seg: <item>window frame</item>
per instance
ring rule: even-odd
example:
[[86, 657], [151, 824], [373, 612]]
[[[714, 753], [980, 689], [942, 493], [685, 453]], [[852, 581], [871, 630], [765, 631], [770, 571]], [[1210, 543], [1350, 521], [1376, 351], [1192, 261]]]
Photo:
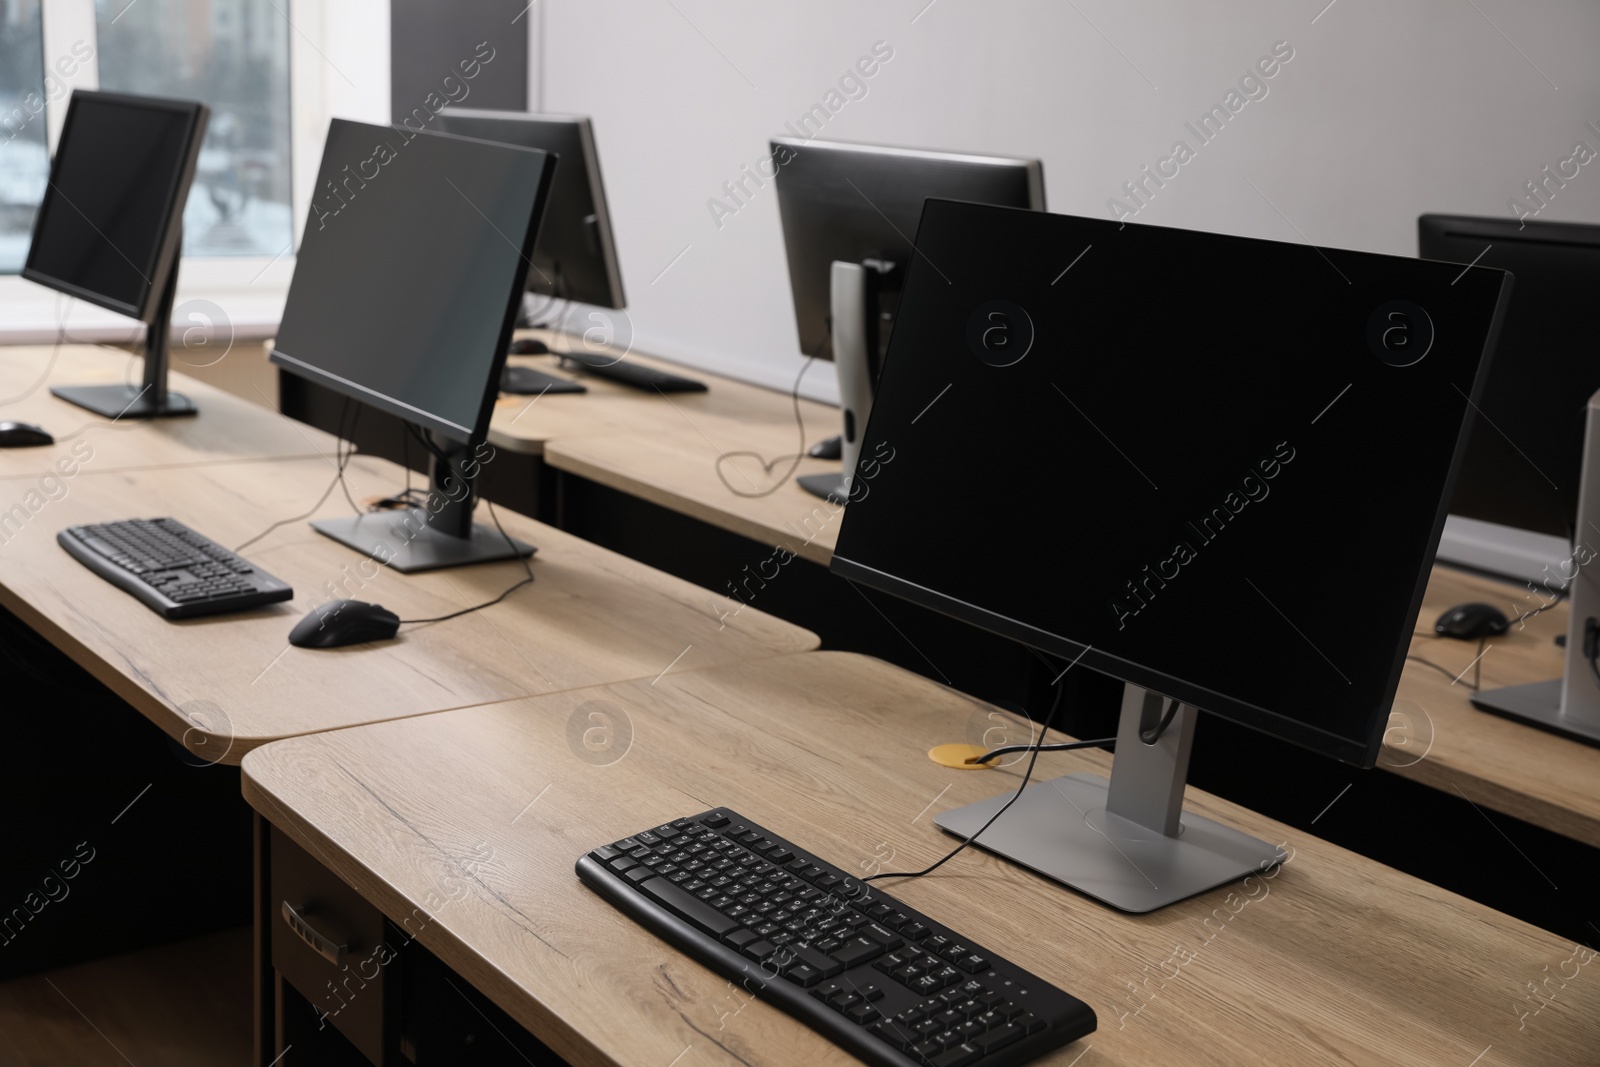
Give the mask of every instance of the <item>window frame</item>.
[[[179, 271], [179, 299], [231, 297], [246, 313], [238, 326], [263, 336], [272, 332], [293, 272], [295, 255], [309, 209], [311, 192], [330, 115], [322, 42], [327, 24], [328, 0], [275, 0], [286, 5], [291, 26], [289, 34], [290, 181], [292, 222], [291, 244], [275, 255], [229, 256], [182, 256]], [[94, 0], [51, 0], [41, 5], [44, 71], [54, 72], [54, 57], [69, 55], [72, 43], [90, 42], [94, 54], [70, 78], [55, 74], [70, 90], [99, 88], [99, 48]], [[55, 325], [57, 312], [56, 294], [15, 274], [0, 275], [0, 343], [39, 339], [41, 327]], [[80, 336], [79, 322], [88, 330], [82, 336], [126, 334], [135, 325], [109, 313], [91, 313], [75, 306], [73, 333]], [[47, 146], [53, 157], [71, 93], [61, 93], [57, 99], [46, 98]]]

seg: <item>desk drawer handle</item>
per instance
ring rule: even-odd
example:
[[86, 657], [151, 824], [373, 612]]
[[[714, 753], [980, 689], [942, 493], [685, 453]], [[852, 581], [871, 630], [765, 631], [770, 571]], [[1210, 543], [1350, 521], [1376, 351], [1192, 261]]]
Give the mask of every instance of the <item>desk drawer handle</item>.
[[281, 913], [285, 922], [298, 938], [319, 955], [331, 964], [338, 965], [347, 952], [348, 945], [339, 944], [318, 932], [288, 901], [284, 900], [281, 907]]

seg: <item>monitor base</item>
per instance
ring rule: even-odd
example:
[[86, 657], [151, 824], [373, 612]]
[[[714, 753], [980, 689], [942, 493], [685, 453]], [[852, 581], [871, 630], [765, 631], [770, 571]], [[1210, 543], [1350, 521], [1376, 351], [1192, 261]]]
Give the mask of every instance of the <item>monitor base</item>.
[[473, 522], [469, 537], [458, 537], [443, 533], [427, 524], [429, 514], [421, 508], [367, 513], [358, 517], [322, 520], [311, 523], [314, 530], [354, 550], [386, 564], [396, 571], [407, 574], [430, 570], [528, 557], [536, 551], [534, 547], [517, 539], [504, 536], [495, 528]]
[[848, 499], [844, 476], [841, 472], [800, 476], [795, 481], [801, 488], [815, 496], [841, 504], [847, 503]]
[[1600, 747], [1600, 723], [1563, 714], [1561, 697], [1562, 679], [1552, 680], [1478, 692], [1470, 700], [1478, 709], [1528, 724], [1564, 737]]
[[[1126, 913], [1147, 913], [1265, 869], [1285, 858], [1279, 848], [1212, 820], [1185, 812], [1178, 835], [1169, 837], [1105, 810], [1111, 783], [1106, 777], [1079, 773], [1032, 785], [974, 844]], [[940, 828], [962, 839], [977, 831], [1010, 798], [1007, 793], [942, 813], [934, 820]]]
[[190, 399], [179, 393], [167, 392], [158, 400], [153, 401], [148, 387], [138, 388], [123, 384], [68, 386], [52, 387], [51, 392], [56, 397], [100, 415], [114, 419], [129, 417], [137, 419], [190, 416], [197, 414], [197, 408]]

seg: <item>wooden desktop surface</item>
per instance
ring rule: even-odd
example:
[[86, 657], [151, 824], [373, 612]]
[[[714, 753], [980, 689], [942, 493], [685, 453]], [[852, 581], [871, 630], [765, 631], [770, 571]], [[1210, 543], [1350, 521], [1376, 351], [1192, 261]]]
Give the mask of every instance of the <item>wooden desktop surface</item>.
[[[1473, 661], [1479, 656], [1479, 643], [1430, 636], [1435, 619], [1453, 605], [1476, 601], [1492, 603], [1513, 620], [1543, 603], [1521, 585], [1437, 566], [1419, 617], [1410, 653], [1428, 662], [1408, 661], [1378, 766], [1593, 846], [1600, 847], [1600, 749], [1474, 708], [1470, 703]], [[1483, 690], [1561, 677], [1565, 652], [1553, 640], [1567, 628], [1568, 610], [1563, 603], [1488, 641], [1478, 665]]]
[[194, 400], [200, 410], [196, 416], [148, 420], [114, 419], [100, 416], [51, 395], [51, 385], [106, 384], [139, 380], [141, 363], [126, 352], [92, 345], [62, 345], [52, 364], [52, 346], [0, 347], [0, 421], [22, 421], [40, 426], [57, 438], [55, 445], [0, 450], [0, 478], [36, 479], [53, 473], [154, 468], [334, 454], [334, 437], [274, 412], [267, 396], [254, 403], [179, 373], [183, 365], [175, 360], [169, 388]]
[[[855, 1063], [815, 1033], [655, 939], [578, 883], [572, 865], [588, 849], [669, 820], [723, 804], [851, 871], [918, 869], [953, 846], [930, 822], [937, 812], [1016, 787], [1022, 768], [957, 772], [927, 760], [928, 746], [981, 732], [998, 710], [882, 662], [845, 653], [816, 653], [606, 686], [287, 740], [253, 751], [244, 762], [244, 793], [252, 806], [573, 1064], [639, 1067]], [[967, 851], [930, 877], [882, 888], [1088, 1002], [1099, 1015], [1099, 1031], [1039, 1062], [1055, 1065], [1344, 1065], [1492, 1067], [1594, 1063], [1600, 1027], [1600, 962], [1557, 937], [1194, 789], [1188, 807], [1293, 850], [1274, 878], [1219, 889], [1145, 917], [1120, 914], [983, 853]], [[1098, 751], [1041, 756], [1037, 776], [1107, 768], [1109, 755]], [[604, 728], [606, 744], [585, 747], [583, 730]]]
[[[581, 381], [589, 390], [583, 394], [501, 395], [495, 406], [489, 439], [497, 448], [541, 455], [548, 441], [586, 435], [642, 434], [651, 439], [683, 433], [702, 441], [712, 454], [764, 447], [775, 435], [781, 452], [794, 453], [800, 436], [791, 394], [742, 382], [630, 351], [626, 361], [706, 382], [707, 392], [664, 394], [654, 389], [643, 390], [582, 373], [563, 370], [554, 356], [510, 357], [510, 363]], [[798, 403], [805, 422], [807, 445], [838, 432], [839, 409], [802, 398]], [[540, 337], [558, 348], [565, 343], [542, 331], [520, 331], [518, 337]], [[833, 374], [831, 364], [819, 363], [810, 370], [811, 375]]]
[[[794, 426], [748, 423], [727, 431], [718, 441], [691, 431], [649, 434], [589, 434], [553, 439], [545, 444], [546, 464], [770, 546], [779, 547], [825, 567], [831, 561], [844, 509], [802, 489], [793, 478], [810, 474], [840, 472], [841, 463], [803, 458], [794, 464], [799, 439]], [[808, 419], [808, 440], [824, 437], [824, 424], [814, 431]]]
[[[507, 531], [539, 547], [531, 566], [537, 580], [494, 607], [445, 622], [404, 627], [398, 640], [332, 650], [292, 648], [288, 632], [313, 606], [338, 596], [382, 604], [406, 619], [435, 617], [491, 599], [523, 575], [521, 565], [510, 561], [403, 576], [313, 531], [300, 515], [312, 508], [333, 477], [331, 460], [315, 458], [80, 475], [22, 524], [0, 524], [0, 601], [201, 758], [236, 764], [250, 748], [276, 738], [527, 695], [813, 649], [815, 635], [752, 609], [720, 621], [711, 593], [510, 511], [498, 512]], [[169, 622], [83, 566], [57, 545], [56, 533], [68, 525], [169, 514], [231, 549], [280, 520], [291, 520], [243, 552], [246, 558], [294, 586], [296, 599], [253, 612]], [[406, 482], [402, 468], [376, 458], [356, 457], [346, 473], [357, 502], [398, 491]], [[351, 508], [336, 488], [314, 517], [350, 516]], [[6, 493], [20, 494], [29, 483], [0, 482], [0, 513], [11, 507]]]

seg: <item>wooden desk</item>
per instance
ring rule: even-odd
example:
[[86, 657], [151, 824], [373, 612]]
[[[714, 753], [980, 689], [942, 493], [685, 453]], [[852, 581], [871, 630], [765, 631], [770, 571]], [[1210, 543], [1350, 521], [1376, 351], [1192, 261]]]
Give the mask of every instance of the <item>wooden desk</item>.
[[[792, 478], [780, 486], [775, 483], [790, 469], [797, 442], [793, 426], [747, 424], [729, 432], [723, 440], [714, 442], [691, 432], [573, 436], [551, 440], [544, 446], [546, 464], [628, 494], [825, 566], [831, 561], [843, 509], [803, 490]], [[840, 463], [802, 458], [794, 476], [839, 471]]]
[[[952, 847], [930, 816], [1016, 784], [1019, 770], [953, 772], [924, 757], [933, 742], [961, 738], [993, 708], [875, 660], [839, 653], [812, 654], [577, 691], [289, 740], [253, 751], [244, 762], [243, 790], [252, 807], [394, 921], [421, 916], [419, 941], [570, 1062], [583, 1065], [836, 1064], [855, 1062], [790, 1017], [755, 1001], [624, 918], [577, 882], [572, 864], [585, 850], [654, 824], [723, 803], [849, 869], [920, 867]], [[1539, 1065], [1593, 1063], [1600, 1030], [1600, 961], [1566, 963], [1567, 983], [1552, 978], [1540, 1013], [1525, 984], [1553, 977], [1575, 950], [1559, 938], [1194, 790], [1189, 807], [1293, 849], [1291, 860], [1247, 902], [1241, 887], [1219, 890], [1148, 916], [1120, 915], [985, 854], [966, 852], [932, 877], [896, 885], [890, 892], [1086, 1000], [1099, 1013], [1099, 1032], [1041, 1062], [1092, 1065]], [[569, 742], [570, 724], [599, 705], [632, 729], [624, 757], [601, 765]], [[1042, 756], [1040, 777], [1107, 765], [1098, 751]]]
[[0, 419], [38, 424], [58, 439], [53, 446], [0, 450], [0, 478], [36, 478], [67, 469], [56, 467], [57, 461], [71, 461], [73, 469], [101, 472], [334, 454], [334, 437], [273, 412], [266, 397], [256, 404], [176, 372], [170, 375], [171, 390], [187, 395], [200, 408], [196, 416], [137, 421], [107, 419], [52, 396], [50, 385], [111, 383], [129, 380], [130, 355], [91, 345], [63, 345], [51, 365], [51, 346], [0, 347]]
[[[492, 599], [523, 574], [520, 563], [498, 563], [404, 577], [312, 531], [305, 520], [291, 521], [245, 551], [247, 557], [296, 587], [296, 600], [260, 611], [171, 623], [82, 566], [54, 542], [64, 526], [155, 514], [170, 514], [230, 548], [313, 506], [333, 472], [326, 459], [312, 458], [81, 475], [17, 530], [0, 524], [0, 602], [203, 759], [236, 764], [250, 748], [276, 738], [527, 695], [812, 649], [818, 644], [813, 634], [752, 609], [720, 622], [710, 593], [539, 523], [500, 511], [506, 529], [540, 548], [532, 564], [537, 581], [493, 608], [445, 622], [404, 628], [398, 641], [328, 650], [290, 648], [288, 630], [315, 605], [339, 595], [382, 604], [406, 618], [430, 618]], [[402, 470], [386, 461], [357, 457], [346, 472], [356, 500], [390, 494], [405, 484]], [[349, 515], [349, 507], [336, 489], [316, 516]], [[0, 513], [10, 506], [5, 494], [28, 484], [0, 482]]]
[[[1600, 749], [1472, 708], [1469, 688], [1479, 643], [1422, 636], [1412, 639], [1411, 652], [1443, 670], [1413, 660], [1406, 665], [1380, 766], [1452, 794], [1458, 791], [1473, 802], [1600, 848]], [[1566, 629], [1569, 614], [1564, 603], [1489, 641], [1480, 663], [1482, 688], [1488, 689], [1560, 677], [1565, 653], [1553, 640]], [[1435, 619], [1452, 605], [1474, 601], [1492, 602], [1513, 619], [1539, 605], [1524, 585], [1500, 581], [1436, 566], [1418, 622], [1417, 631], [1430, 632]], [[1451, 678], [1464, 671], [1460, 683]]]
[[[587, 393], [499, 397], [490, 429], [490, 442], [499, 448], [538, 455], [550, 440], [590, 435], [642, 434], [649, 438], [685, 434], [703, 441], [713, 456], [722, 451], [774, 448], [774, 454], [795, 452], [799, 437], [791, 395], [635, 353], [628, 354], [628, 361], [706, 382], [708, 392], [667, 394], [639, 389], [587, 375], [562, 372], [554, 356], [511, 357], [510, 363], [581, 380]], [[807, 445], [839, 431], [839, 409], [804, 399], [799, 405], [806, 424]], [[830, 365], [817, 365], [810, 374], [833, 373]], [[518, 334], [550, 340], [547, 333], [535, 331]], [[761, 429], [757, 443], [751, 428]]]

